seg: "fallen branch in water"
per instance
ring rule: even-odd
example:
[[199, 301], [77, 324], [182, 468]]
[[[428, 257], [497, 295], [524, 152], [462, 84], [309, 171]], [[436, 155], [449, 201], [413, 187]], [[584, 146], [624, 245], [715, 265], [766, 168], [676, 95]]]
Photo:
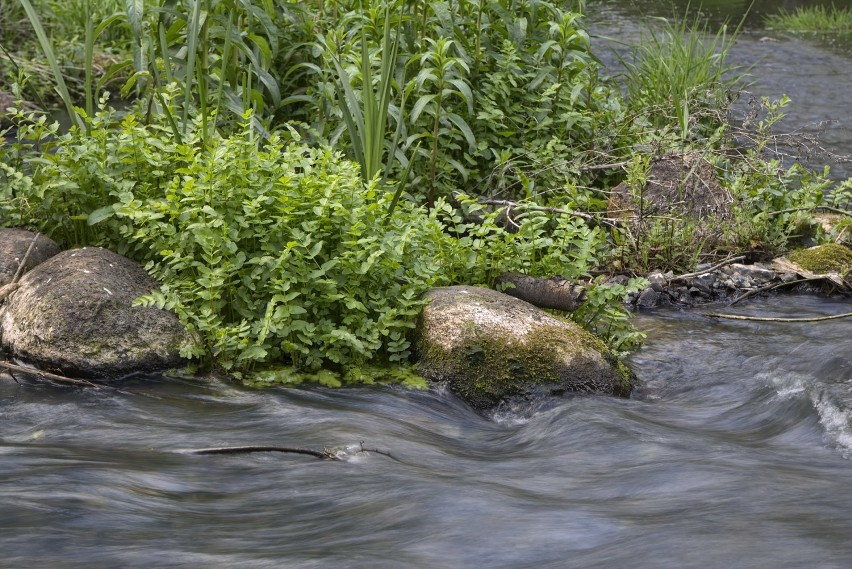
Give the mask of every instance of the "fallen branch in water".
[[771, 322], [789, 322], [793, 323], [802, 322], [814, 322], [838, 319], [843, 318], [852, 317], [852, 313], [848, 313], [830, 316], [814, 317], [793, 318], [775, 317], [757, 317], [729, 314], [707, 313], [703, 315], [712, 318], [717, 318], [754, 321]]
[[758, 294], [776, 289], [785, 286], [799, 284], [806, 282], [818, 281], [825, 280], [824, 277], [813, 277], [809, 278], [804, 278], [786, 282], [773, 283], [759, 287], [744, 293], [731, 301], [729, 305], [733, 305], [745, 299]]
[[4, 368], [9, 372], [13, 379], [17, 382], [17, 380], [11, 372], [18, 372], [55, 382], [99, 389], [102, 387], [92, 382], [85, 380], [71, 378], [37, 369], [19, 365], [6, 361], [0, 361], [0, 368]]
[[262, 452], [276, 452], [309, 455], [320, 459], [331, 460], [339, 460], [339, 457], [330, 449], [317, 450], [313, 449], [296, 447], [270, 446], [263, 446], [253, 445], [251, 446], [217, 447], [213, 447], [197, 449], [190, 449], [188, 452], [192, 454], [207, 455], [226, 454], [244, 454]]
[[[335, 449], [325, 448], [321, 450], [299, 447], [274, 446], [258, 445], [215, 447], [192, 449], [185, 451], [191, 454], [206, 455], [229, 455], [246, 454], [262, 452], [275, 452], [308, 455], [323, 460], [342, 460], [342, 454]], [[364, 443], [360, 442], [360, 452], [379, 454], [390, 458], [396, 460], [389, 452], [376, 449], [369, 449], [364, 447]]]

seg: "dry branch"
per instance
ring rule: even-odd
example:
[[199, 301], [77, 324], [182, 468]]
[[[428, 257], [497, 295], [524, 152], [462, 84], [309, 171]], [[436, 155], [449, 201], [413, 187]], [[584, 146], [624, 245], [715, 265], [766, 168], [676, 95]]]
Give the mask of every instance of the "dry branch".
[[757, 317], [729, 314], [706, 313], [703, 315], [712, 318], [718, 318], [740, 320], [768, 322], [787, 322], [791, 323], [806, 322], [814, 322], [831, 320], [852, 317], [852, 313], [846, 313], [837, 315], [817, 317], [788, 318], [782, 317]]
[[225, 455], [256, 453], [259, 452], [277, 452], [307, 455], [326, 460], [339, 460], [336, 454], [329, 449], [318, 450], [306, 448], [277, 446], [266, 446], [253, 445], [249, 446], [215, 447], [196, 449], [191, 449], [187, 452], [194, 454], [204, 455], [208, 455], [227, 454]]
[[745, 259], [745, 256], [738, 256], [726, 259], [706, 269], [690, 273], [679, 275], [673, 277], [668, 281], [678, 281], [696, 277], [716, 270], [726, 265], [735, 263]]
[[44, 371], [34, 368], [19, 365], [6, 361], [0, 361], [0, 368], [3, 368], [11, 372], [14, 371], [55, 382], [100, 389], [101, 386], [86, 380], [76, 379]]

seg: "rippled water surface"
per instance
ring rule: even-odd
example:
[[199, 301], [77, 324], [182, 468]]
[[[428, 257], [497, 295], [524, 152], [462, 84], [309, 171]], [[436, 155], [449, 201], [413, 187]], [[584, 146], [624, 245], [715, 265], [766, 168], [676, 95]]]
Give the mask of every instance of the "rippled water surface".
[[[709, 320], [695, 311], [640, 314], [638, 323], [649, 332], [649, 344], [632, 359], [643, 385], [630, 400], [596, 397], [566, 398], [525, 418], [511, 413], [489, 418], [478, 416], [447, 394], [379, 388], [342, 390], [302, 389], [247, 390], [225, 383], [136, 382], [123, 393], [41, 385], [0, 378], [0, 567], [305, 567], [518, 568], [522, 567], [701, 568], [847, 568], [852, 566], [852, 335], [852, 321], [843, 319], [815, 324], [781, 324]], [[249, 444], [350, 448], [346, 461], [325, 461], [299, 455], [197, 456], [185, 452], [187, 448]], [[770, 315], [836, 314], [849, 311], [849, 302], [802, 297], [758, 301], [736, 312]], [[361, 443], [393, 455], [356, 452]]]

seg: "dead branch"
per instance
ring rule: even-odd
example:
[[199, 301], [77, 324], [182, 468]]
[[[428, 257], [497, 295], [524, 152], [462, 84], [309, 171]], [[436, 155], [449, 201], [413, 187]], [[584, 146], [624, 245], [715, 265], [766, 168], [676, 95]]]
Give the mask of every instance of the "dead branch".
[[18, 267], [14, 276], [11, 283], [17, 283], [22, 275], [25, 265], [36, 242], [40, 236], [40, 234], [36, 233], [29, 245], [22, 260], [19, 262]]
[[781, 287], [804, 283], [806, 282], [826, 280], [822, 277], [812, 277], [810, 278], [804, 278], [786, 282], [773, 283], [759, 287], [744, 293], [733, 300], [728, 304], [731, 306], [745, 299], [758, 294], [776, 289]]
[[22, 275], [24, 267], [37, 240], [41, 236], [37, 233], [31, 241], [25, 254], [19, 263], [12, 280], [0, 288], [0, 304], [2, 302], [19, 288], [18, 282]]
[[791, 323], [806, 322], [814, 322], [838, 319], [843, 318], [852, 317], [852, 313], [848, 313], [830, 316], [814, 317], [793, 318], [773, 317], [755, 317], [740, 315], [727, 314], [709, 313], [705, 313], [704, 316], [715, 318], [740, 320], [770, 322], [787, 322]]
[[6, 361], [0, 361], [0, 367], [10, 371], [15, 371], [50, 381], [86, 387], [89, 387], [100, 390], [101, 386], [92, 382], [85, 380], [71, 378], [37, 369], [19, 365]]
[[538, 307], [572, 312], [581, 306], [585, 300], [586, 288], [571, 282], [563, 278], [556, 276], [546, 279], [538, 278], [518, 273], [506, 273], [497, 279], [496, 284], [501, 285], [513, 285], [502, 292], [525, 301]]
[[186, 451], [192, 454], [205, 455], [217, 455], [222, 454], [226, 455], [245, 454], [263, 452], [274, 452], [298, 454], [306, 455], [325, 460], [340, 460], [336, 453], [329, 449], [318, 450], [298, 447], [268, 446], [252, 445], [248, 446], [216, 447], [193, 449]]
[[619, 226], [623, 220], [604, 217], [562, 208], [550, 207], [542, 206], [507, 200], [491, 199], [483, 199], [476, 202], [482, 205], [490, 205], [508, 209], [507, 212], [515, 209], [520, 210], [538, 211], [563, 215], [575, 216], [592, 223], [602, 223], [612, 226]]

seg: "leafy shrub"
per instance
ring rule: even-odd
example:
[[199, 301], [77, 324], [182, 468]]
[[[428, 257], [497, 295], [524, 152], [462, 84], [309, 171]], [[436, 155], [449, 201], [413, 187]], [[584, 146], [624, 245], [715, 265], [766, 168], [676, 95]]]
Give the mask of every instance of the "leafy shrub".
[[[440, 199], [431, 211], [403, 200], [389, 216], [393, 188], [380, 189], [375, 181], [363, 185], [358, 166], [327, 148], [311, 148], [299, 142], [294, 130], [260, 140], [247, 113], [240, 131], [229, 137], [214, 135], [203, 144], [203, 119], [194, 120], [181, 142], [176, 141], [163, 115], [160, 124], [141, 124], [132, 112], [119, 120], [114, 111], [105, 110], [86, 120], [88, 127], [59, 136], [39, 118], [30, 129], [30, 145], [50, 152], [29, 158], [23, 144], [5, 146], [4, 191], [16, 193], [15, 217], [3, 223], [36, 225], [66, 245], [103, 245], [141, 261], [163, 286], [139, 302], [170, 308], [204, 340], [203, 352], [191, 353], [238, 375], [273, 362], [288, 362], [308, 370], [330, 365], [344, 371], [368, 362], [405, 361], [409, 351], [408, 335], [422, 304], [419, 296], [431, 286], [462, 283], [487, 284], [507, 270], [580, 279], [607, 254], [606, 233], [569, 215], [553, 216], [534, 209], [516, 216], [517, 231], [507, 231], [499, 221], [499, 212], [488, 212], [474, 200], [460, 195], [460, 211]], [[619, 298], [610, 296], [608, 306], [618, 306]]]

